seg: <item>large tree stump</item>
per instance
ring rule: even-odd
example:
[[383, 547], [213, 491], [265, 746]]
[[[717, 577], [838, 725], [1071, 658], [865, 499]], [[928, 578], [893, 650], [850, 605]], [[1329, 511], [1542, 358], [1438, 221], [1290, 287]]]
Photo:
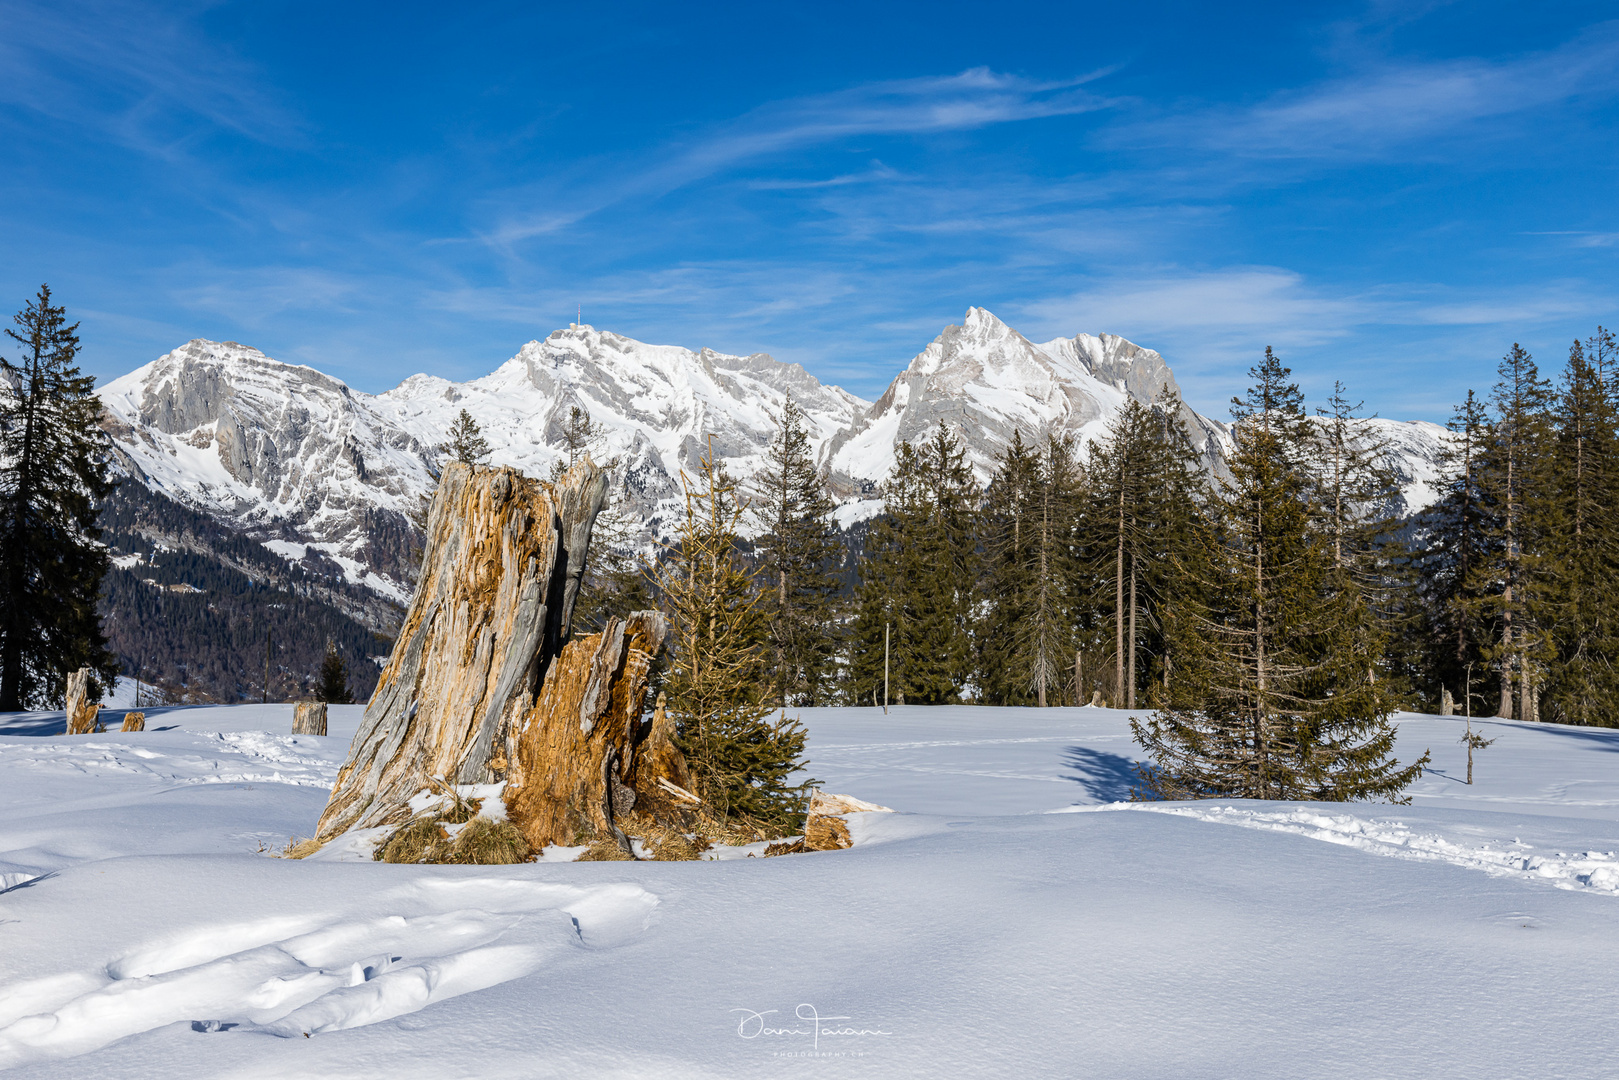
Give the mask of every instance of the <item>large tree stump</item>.
[[412, 797], [456, 785], [500, 784], [510, 814], [535, 849], [585, 829], [614, 833], [614, 804], [626, 810], [634, 801], [636, 749], [652, 727], [640, 721], [648, 672], [666, 637], [662, 615], [650, 611], [610, 623], [603, 633], [569, 642], [569, 628], [594, 520], [606, 499], [606, 475], [587, 457], [551, 485], [509, 469], [470, 468], [455, 462], [446, 468], [429, 514], [427, 547], [416, 595], [317, 828], [322, 843], [348, 830], [400, 824], [412, 817]]
[[143, 732], [145, 728], [145, 713], [140, 711], [126, 712], [122, 722], [121, 731], [126, 732]]
[[325, 736], [327, 732], [327, 707], [325, 702], [296, 702], [292, 734]]
[[66, 734], [87, 734], [96, 731], [100, 705], [88, 701], [91, 672], [90, 667], [83, 667], [68, 675], [66, 689]]

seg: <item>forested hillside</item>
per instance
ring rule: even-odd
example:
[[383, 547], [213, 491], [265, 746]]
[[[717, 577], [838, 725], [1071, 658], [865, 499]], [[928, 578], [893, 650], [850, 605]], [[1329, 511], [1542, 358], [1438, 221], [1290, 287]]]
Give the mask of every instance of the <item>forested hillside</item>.
[[267, 635], [269, 640], [269, 701], [288, 700], [310, 694], [329, 642], [348, 667], [350, 690], [358, 701], [369, 696], [380, 670], [373, 658], [387, 654], [398, 613], [368, 591], [346, 584], [334, 563], [327, 573], [288, 563], [258, 543], [135, 483], [120, 484], [103, 507], [101, 523], [115, 562], [106, 579], [100, 609], [104, 632], [124, 674], [157, 686], [169, 699], [188, 701], [260, 700], [265, 694]]

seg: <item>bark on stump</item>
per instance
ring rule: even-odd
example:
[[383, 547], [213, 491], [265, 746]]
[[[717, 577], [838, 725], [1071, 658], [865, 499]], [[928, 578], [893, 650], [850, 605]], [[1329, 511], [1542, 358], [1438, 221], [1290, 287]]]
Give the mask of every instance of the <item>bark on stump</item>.
[[141, 732], [145, 730], [145, 712], [133, 711], [125, 714], [120, 731], [126, 732]]
[[587, 456], [553, 484], [529, 479], [513, 469], [447, 465], [429, 514], [427, 547], [416, 593], [316, 832], [321, 843], [349, 830], [401, 824], [412, 817], [411, 797], [453, 785], [502, 784], [508, 812], [535, 851], [588, 829], [614, 836], [615, 820], [638, 802], [637, 787], [656, 786], [657, 770], [642, 766], [637, 750], [655, 726], [641, 721], [647, 674], [667, 635], [662, 614], [642, 611], [598, 634], [570, 641], [570, 624], [595, 517], [605, 502], [608, 478]]
[[295, 708], [292, 735], [308, 735], [325, 736], [327, 732], [327, 707], [325, 702], [297, 702]]
[[88, 700], [91, 671], [89, 667], [82, 667], [68, 676], [66, 690], [66, 735], [93, 733], [97, 728], [97, 720], [100, 706]]

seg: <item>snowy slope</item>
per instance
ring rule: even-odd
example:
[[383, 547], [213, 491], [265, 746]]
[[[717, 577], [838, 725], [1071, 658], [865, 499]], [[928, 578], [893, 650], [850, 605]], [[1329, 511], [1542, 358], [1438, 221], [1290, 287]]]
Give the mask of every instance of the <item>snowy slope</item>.
[[805, 710], [812, 770], [826, 785], [899, 810], [856, 817], [853, 851], [701, 863], [537, 863], [514, 867], [418, 867], [337, 861], [282, 862], [257, 852], [311, 829], [361, 710], [333, 709], [333, 737], [290, 737], [291, 706], [151, 710], [147, 733], [59, 737], [60, 714], [0, 716], [0, 872], [18, 886], [0, 894], [0, 1066], [34, 1077], [790, 1077], [1606, 1077], [1619, 1044], [1610, 1009], [1619, 981], [1619, 732], [1483, 720], [1496, 745], [1477, 754], [1475, 785], [1463, 785], [1459, 719], [1399, 716], [1401, 756], [1432, 748], [1436, 760], [1409, 807], [1270, 803], [1122, 804], [1133, 754], [1125, 712], [978, 708]]

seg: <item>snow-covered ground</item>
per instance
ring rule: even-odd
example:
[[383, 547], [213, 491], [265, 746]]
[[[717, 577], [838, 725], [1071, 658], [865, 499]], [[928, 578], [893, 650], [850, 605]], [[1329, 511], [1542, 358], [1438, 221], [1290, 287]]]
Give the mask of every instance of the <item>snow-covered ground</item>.
[[283, 861], [266, 854], [311, 831], [361, 709], [332, 708], [332, 737], [290, 736], [291, 706], [148, 709], [147, 732], [62, 737], [60, 713], [0, 716], [0, 874], [0, 1019], [0, 1064], [18, 1076], [113, 1077], [1256, 1077], [1609, 1077], [1619, 1045], [1612, 1014], [1619, 979], [1619, 732], [1489, 721], [1468, 788], [1460, 720], [1401, 716], [1401, 754], [1432, 748], [1436, 761], [1408, 806], [1226, 803], [1126, 805], [1133, 750], [1124, 712], [977, 708], [805, 710], [813, 773], [827, 787], [900, 810], [857, 817], [852, 851], [700, 863], [538, 863], [515, 867], [407, 867], [338, 859]]

